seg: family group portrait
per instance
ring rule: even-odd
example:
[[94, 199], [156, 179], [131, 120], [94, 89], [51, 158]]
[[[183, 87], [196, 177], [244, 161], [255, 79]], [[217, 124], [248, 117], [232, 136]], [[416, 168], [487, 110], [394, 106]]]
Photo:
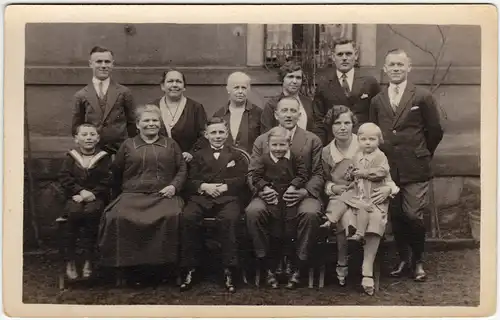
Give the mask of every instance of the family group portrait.
[[333, 17], [329, 23], [285, 24], [130, 22], [34, 22], [25, 24], [24, 89], [24, 146], [22, 302], [28, 304], [76, 305], [413, 306], [479, 307], [480, 303], [481, 263], [481, 121], [482, 27], [466, 24], [337, 23]]

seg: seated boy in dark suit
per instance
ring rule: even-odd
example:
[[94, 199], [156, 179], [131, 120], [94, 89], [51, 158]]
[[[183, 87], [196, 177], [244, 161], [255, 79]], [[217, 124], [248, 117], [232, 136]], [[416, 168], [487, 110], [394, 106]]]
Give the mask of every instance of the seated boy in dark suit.
[[83, 248], [85, 261], [82, 273], [83, 278], [89, 278], [92, 273], [91, 263], [97, 235], [100, 218], [109, 196], [111, 180], [111, 157], [107, 152], [98, 150], [96, 146], [100, 139], [96, 126], [87, 122], [76, 127], [75, 142], [78, 147], [69, 151], [59, 175], [59, 179], [67, 199], [64, 216], [67, 220], [67, 235], [66, 252], [67, 264], [66, 273], [69, 279], [73, 280], [79, 277], [76, 269], [75, 254], [78, 235], [81, 231], [80, 240]]
[[270, 286], [274, 288], [279, 287], [274, 273], [277, 263], [277, 259], [283, 254], [288, 257], [293, 257], [293, 247], [291, 242], [294, 229], [292, 221], [297, 215], [297, 203], [288, 203], [283, 199], [283, 195], [287, 190], [293, 191], [304, 187], [308, 177], [308, 171], [301, 157], [294, 156], [290, 150], [291, 142], [288, 133], [289, 131], [282, 127], [274, 127], [269, 132], [268, 140], [269, 152], [262, 155], [258, 162], [253, 176], [254, 184], [257, 192], [275, 190], [275, 197], [267, 203], [268, 210], [270, 214], [271, 224], [270, 230], [271, 236], [279, 243], [276, 243], [278, 256], [275, 255], [267, 258], [264, 262], [267, 269], [267, 281]]
[[206, 124], [205, 136], [209, 144], [193, 154], [193, 159], [190, 164], [189, 176], [187, 185], [188, 201], [181, 218], [181, 266], [186, 272], [184, 280], [180, 288], [182, 292], [191, 288], [195, 271], [200, 263], [199, 258], [202, 252], [201, 229], [204, 217], [215, 216], [216, 220], [218, 240], [221, 246], [224, 269], [224, 285], [228, 292], [235, 292], [232, 276], [232, 268], [236, 267], [238, 262], [237, 227], [238, 222], [242, 213], [239, 195], [246, 186], [246, 176], [248, 165], [242, 153], [225, 144], [229, 131], [225, 119], [214, 117]]

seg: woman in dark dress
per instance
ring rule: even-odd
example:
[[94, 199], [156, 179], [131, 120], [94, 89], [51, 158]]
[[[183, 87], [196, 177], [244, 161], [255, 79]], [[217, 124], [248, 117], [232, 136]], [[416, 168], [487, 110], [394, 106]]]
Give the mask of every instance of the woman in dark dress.
[[161, 118], [164, 124], [160, 133], [173, 139], [178, 143], [182, 151], [183, 158], [186, 162], [190, 162], [192, 158], [192, 154], [199, 148], [197, 142], [203, 135], [207, 118], [203, 105], [191, 99], [184, 96], [186, 82], [185, 77], [181, 72], [171, 69], [164, 72], [161, 84], [161, 89], [165, 92], [164, 96], [149, 103], [158, 106], [161, 112]]
[[178, 195], [186, 179], [187, 171], [179, 146], [173, 139], [159, 135], [161, 124], [160, 110], [155, 105], [145, 105], [137, 108], [137, 118], [136, 123], [139, 133], [136, 137], [127, 139], [122, 145], [117, 153], [113, 166], [114, 184], [121, 194], [105, 209], [101, 222], [99, 234], [99, 244], [103, 266], [116, 267], [159, 266], [177, 263], [178, 257], [179, 219], [183, 206], [183, 200]]
[[264, 133], [268, 131], [279, 124], [275, 117], [275, 111], [278, 103], [283, 97], [288, 96], [294, 97], [300, 102], [300, 116], [297, 125], [303, 129], [314, 133], [313, 112], [312, 99], [299, 93], [304, 80], [304, 72], [301, 65], [289, 60], [279, 69], [279, 79], [282, 84], [282, 89], [280, 94], [268, 100], [262, 111], [261, 118], [261, 133]]

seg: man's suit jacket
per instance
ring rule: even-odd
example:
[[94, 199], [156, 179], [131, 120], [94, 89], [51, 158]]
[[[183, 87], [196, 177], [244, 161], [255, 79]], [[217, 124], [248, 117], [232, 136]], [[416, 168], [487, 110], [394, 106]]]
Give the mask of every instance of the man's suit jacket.
[[352, 129], [355, 134], [360, 125], [368, 121], [369, 117], [370, 100], [380, 92], [380, 87], [378, 82], [373, 76], [361, 76], [358, 70], [354, 70], [354, 75], [352, 87], [349, 96], [346, 96], [345, 92], [340, 83], [335, 69], [330, 72], [328, 77], [325, 82], [321, 83], [316, 91], [313, 102], [314, 118], [315, 127], [313, 131], [322, 141], [325, 146], [333, 139], [333, 135], [331, 127], [324, 124], [324, 119], [328, 111], [335, 105], [344, 105], [350, 108], [358, 120], [358, 124]]
[[425, 89], [408, 83], [395, 113], [391, 106], [387, 87], [372, 100], [370, 110], [370, 121], [375, 123], [381, 128], [385, 143], [379, 147], [387, 155], [391, 168], [391, 175], [396, 183], [402, 183], [421, 182], [429, 180], [432, 176], [430, 162], [435, 151], [443, 136], [437, 104], [431, 93]]
[[[275, 117], [275, 111], [279, 100], [284, 96], [282, 92], [281, 94], [270, 99], [265, 105], [262, 112], [261, 119], [261, 133], [264, 133], [268, 131], [272, 128], [279, 125], [279, 124]], [[313, 132], [314, 125], [313, 112], [312, 100], [305, 96], [299, 94], [299, 98], [301, 102], [307, 117], [307, 126], [306, 130]]]
[[[194, 201], [205, 206], [214, 202], [220, 204], [236, 200], [245, 191], [246, 185], [246, 174], [248, 169], [247, 162], [242, 153], [236, 150], [233, 147], [225, 145], [221, 151], [218, 159], [214, 158], [213, 150], [210, 146], [206, 146], [194, 153], [190, 165], [188, 180], [186, 186], [190, 201]], [[216, 198], [206, 195], [200, 195], [198, 191], [202, 183], [219, 183], [228, 185], [228, 190], [220, 196]]]
[[[307, 180], [305, 187], [312, 197], [319, 199], [323, 188], [324, 182], [321, 158], [322, 146], [320, 139], [313, 133], [297, 127], [292, 142], [291, 151], [294, 155], [302, 158], [307, 169]], [[269, 153], [268, 140], [269, 133], [267, 132], [257, 138], [254, 144], [252, 152], [249, 170], [249, 183], [252, 187], [252, 173], [259, 165], [261, 156]]]
[[[251, 152], [255, 139], [261, 134], [261, 125], [260, 121], [262, 112], [262, 109], [255, 105], [247, 102], [241, 121], [239, 129], [235, 141], [230, 132], [226, 143], [243, 149], [249, 153]], [[213, 113], [213, 117], [220, 117], [226, 120], [229, 127], [230, 119], [229, 103]]]
[[78, 125], [87, 122], [96, 125], [100, 131], [100, 141], [99, 146], [105, 150], [115, 154], [122, 142], [129, 137], [136, 136], [136, 129], [133, 98], [130, 89], [111, 80], [106, 95], [107, 95], [105, 108], [101, 108], [98, 97], [92, 82], [77, 92], [74, 96], [72, 127], [72, 133], [74, 134]]

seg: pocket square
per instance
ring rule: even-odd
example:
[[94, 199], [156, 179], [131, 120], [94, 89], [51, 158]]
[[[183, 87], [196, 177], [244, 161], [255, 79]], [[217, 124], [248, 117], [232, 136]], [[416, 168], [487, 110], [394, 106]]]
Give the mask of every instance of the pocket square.
[[235, 161], [233, 160], [229, 162], [226, 167], [228, 168], [236, 166], [235, 165]]
[[419, 106], [414, 106], [409, 110], [415, 110], [419, 109]]
[[360, 98], [360, 99], [364, 99], [368, 98], [368, 94], [364, 93], [363, 93]]

